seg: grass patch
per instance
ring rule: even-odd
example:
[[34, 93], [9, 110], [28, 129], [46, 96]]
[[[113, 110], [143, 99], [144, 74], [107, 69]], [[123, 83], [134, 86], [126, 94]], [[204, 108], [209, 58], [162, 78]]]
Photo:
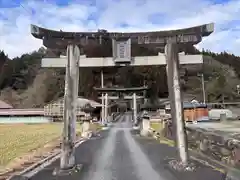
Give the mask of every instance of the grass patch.
[[160, 132], [163, 128], [163, 126], [161, 122], [150, 122], [150, 127], [156, 131], [156, 132]]
[[[48, 143], [53, 141], [59, 139], [60, 136], [62, 132], [63, 123], [52, 123], [50, 124], [4, 124], [0, 125], [0, 169], [5, 166], [14, 159], [43, 146]], [[79, 123], [77, 126], [77, 131], [79, 134], [80, 128], [81, 130]]]
[[90, 124], [90, 130], [94, 132], [96, 132], [102, 129], [102, 125], [99, 123], [94, 123], [96, 122]]

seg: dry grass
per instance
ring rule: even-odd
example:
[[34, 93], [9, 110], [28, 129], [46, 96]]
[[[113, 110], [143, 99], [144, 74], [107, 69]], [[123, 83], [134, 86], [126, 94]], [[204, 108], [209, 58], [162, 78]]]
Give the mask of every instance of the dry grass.
[[[58, 141], [62, 131], [62, 124], [60, 123], [53, 123], [51, 124], [24, 124], [0, 125], [0, 169], [4, 168], [5, 167], [12, 161], [16, 158], [23, 156], [32, 151], [44, 146], [44, 145], [54, 141]], [[79, 132], [80, 128], [80, 125], [78, 125], [77, 129]]]
[[154, 129], [155, 131], [160, 132], [162, 130], [163, 126], [161, 122], [150, 122], [150, 127]]
[[90, 126], [91, 131], [96, 132], [102, 129], [102, 125], [98, 123], [91, 123]]

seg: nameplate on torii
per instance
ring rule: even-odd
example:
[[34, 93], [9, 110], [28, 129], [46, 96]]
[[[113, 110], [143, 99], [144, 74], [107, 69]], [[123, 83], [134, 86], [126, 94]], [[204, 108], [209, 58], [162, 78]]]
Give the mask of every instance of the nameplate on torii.
[[115, 63], [122, 63], [120, 62], [125, 63], [123, 62], [127, 63], [130, 63], [131, 61], [131, 40], [130, 38], [128, 39], [119, 39], [121, 40], [112, 39], [112, 50], [113, 58]]

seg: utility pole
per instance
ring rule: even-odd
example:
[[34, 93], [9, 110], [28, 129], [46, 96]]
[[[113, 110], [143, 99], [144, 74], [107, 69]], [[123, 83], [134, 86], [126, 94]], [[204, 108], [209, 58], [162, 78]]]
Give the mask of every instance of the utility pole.
[[[143, 101], [145, 105], [147, 102], [146, 94], [146, 90], [145, 89], [143, 93], [144, 95], [144, 100]], [[146, 80], [144, 78], [144, 88], [146, 85]]]
[[109, 123], [108, 122], [108, 93], [106, 93], [105, 96], [105, 109], [104, 107], [105, 113], [104, 111], [105, 118], [105, 122]]
[[133, 93], [133, 120], [136, 125], [137, 122], [137, 108], [136, 97], [136, 93]]
[[181, 92], [180, 87], [179, 66], [179, 62], [178, 45], [174, 40], [175, 39], [170, 39], [166, 45], [165, 48], [167, 66], [168, 80], [169, 84], [168, 86], [170, 98], [171, 111], [173, 123], [176, 125], [177, 145], [179, 150], [179, 154], [181, 161], [184, 165], [188, 165], [188, 152], [186, 138], [185, 126], [183, 114], [183, 108]]
[[206, 102], [206, 97], [205, 90], [205, 86], [204, 75], [202, 72], [201, 76], [202, 86], [203, 100], [204, 105]]
[[[104, 124], [104, 120], [105, 114], [104, 116], [105, 110], [104, 99], [104, 95], [102, 92], [101, 96], [102, 106], [101, 114], [101, 118], [102, 124]], [[104, 81], [103, 70], [101, 70], [101, 88], [105, 87], [104, 86]]]
[[66, 88], [65, 86], [64, 107], [64, 114], [63, 119], [64, 123], [63, 132], [61, 152], [60, 166], [60, 170], [67, 170], [73, 168], [75, 165], [75, 158], [74, 154], [75, 150], [74, 148], [76, 137], [76, 117], [77, 119], [76, 112], [77, 102], [78, 90], [79, 68], [80, 51], [77, 45], [68, 45], [67, 50], [67, 61], [65, 82]]

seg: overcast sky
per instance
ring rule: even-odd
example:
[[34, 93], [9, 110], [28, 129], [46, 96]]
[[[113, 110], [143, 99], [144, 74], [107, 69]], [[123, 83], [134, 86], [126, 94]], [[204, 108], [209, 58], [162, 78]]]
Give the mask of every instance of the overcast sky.
[[212, 1], [208, 0], [38, 0], [25, 1], [21, 0], [0, 0], [0, 49], [2, 49], [8, 54], [10, 58], [29, 52], [36, 50], [42, 46], [42, 42], [32, 37], [30, 33], [30, 23], [57, 30], [72, 31], [95, 31], [98, 29], [106, 29], [109, 31], [143, 31], [164, 30], [182, 28], [213, 22], [215, 23], [215, 32], [204, 40], [196, 47], [201, 48], [209, 49], [216, 52], [226, 51], [240, 56], [240, 0], [216, 0]]

